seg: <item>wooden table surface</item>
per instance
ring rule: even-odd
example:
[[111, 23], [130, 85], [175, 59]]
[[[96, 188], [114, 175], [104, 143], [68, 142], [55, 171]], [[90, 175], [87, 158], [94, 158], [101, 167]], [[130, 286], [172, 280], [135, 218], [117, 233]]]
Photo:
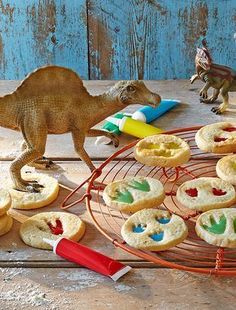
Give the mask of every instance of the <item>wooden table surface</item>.
[[[73, 208], [73, 212], [79, 215], [86, 223], [86, 233], [81, 243], [112, 257], [133, 266], [132, 271], [115, 283], [110, 279], [65, 261], [56, 256], [50, 251], [39, 250], [26, 246], [19, 238], [19, 230], [20, 224], [15, 220], [12, 231], [1, 238], [0, 249], [0, 309], [77, 309], [169, 309], [223, 309], [234, 309], [236, 300], [235, 292], [236, 278], [208, 276], [168, 269], [161, 266], [148, 263], [115, 247], [97, 231], [85, 208], [86, 204], [82, 203]], [[178, 98], [183, 103], [156, 121], [155, 125], [167, 130], [176, 128], [207, 124], [228, 119], [234, 119], [236, 110], [232, 103], [236, 101], [235, 93], [230, 96], [232, 104], [224, 116], [214, 115], [210, 110], [212, 105], [200, 104], [198, 94], [201, 84], [190, 85], [187, 80], [151, 81], [146, 83], [153, 91], [157, 91], [164, 98]], [[46, 156], [52, 158], [58, 165], [58, 169], [53, 171], [42, 171], [58, 178], [60, 183], [70, 188], [74, 188], [89, 175], [88, 169], [78, 158], [73, 148], [70, 135], [48, 136]], [[19, 152], [21, 137], [20, 133], [0, 128], [0, 135], [1, 181], [9, 177], [8, 167], [11, 161]], [[91, 138], [86, 140], [86, 149], [97, 166], [116, 150], [111, 146], [94, 146], [95, 139]], [[21, 211], [22, 214], [29, 216], [41, 211], [58, 210], [63, 198], [70, 192], [66, 188], [61, 188], [58, 199], [49, 206], [35, 211]], [[108, 89], [114, 83], [111, 81], [88, 81], [84, 83], [92, 94], [98, 94]], [[18, 81], [0, 81], [0, 94], [2, 95], [12, 90], [18, 85]], [[122, 135], [120, 146], [134, 140], [134, 138]], [[125, 111], [135, 111], [138, 106], [131, 106]]]

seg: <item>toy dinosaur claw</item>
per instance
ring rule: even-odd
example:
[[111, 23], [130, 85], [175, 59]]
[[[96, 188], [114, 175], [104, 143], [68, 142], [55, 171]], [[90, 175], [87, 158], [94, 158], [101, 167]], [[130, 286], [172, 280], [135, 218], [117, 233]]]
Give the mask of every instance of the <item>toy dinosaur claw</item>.
[[220, 108], [218, 107], [213, 107], [211, 110], [212, 112], [218, 115], [222, 114], [222, 112]]
[[26, 186], [26, 188], [27, 192], [34, 193], [38, 193], [41, 191], [37, 188], [34, 187], [36, 186], [30, 185], [28, 186]]

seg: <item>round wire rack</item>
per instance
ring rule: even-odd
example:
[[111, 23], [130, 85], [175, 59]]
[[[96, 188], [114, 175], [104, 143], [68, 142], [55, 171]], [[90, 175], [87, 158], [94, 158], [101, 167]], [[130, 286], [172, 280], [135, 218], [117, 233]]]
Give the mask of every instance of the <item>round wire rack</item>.
[[[175, 134], [189, 143], [191, 151], [191, 157], [189, 162], [180, 167], [174, 168], [148, 167], [137, 162], [133, 156], [133, 148], [138, 141], [136, 141], [124, 147], [115, 153], [106, 160], [94, 171], [90, 177], [86, 180], [68, 196], [63, 203], [62, 208], [67, 209], [85, 199], [87, 208], [97, 229], [116, 246], [144, 260], [171, 268], [188, 271], [206, 274], [214, 274], [228, 276], [236, 276], [236, 249], [230, 249], [214, 246], [207, 243], [198, 237], [195, 232], [195, 223], [199, 213], [186, 208], [177, 201], [176, 196], [177, 188], [185, 181], [204, 176], [212, 177], [216, 176], [215, 167], [217, 162], [222, 156], [203, 152], [198, 149], [195, 143], [195, 135], [197, 130], [202, 127], [198, 126], [196, 127], [179, 129], [166, 132], [168, 134]], [[169, 211], [170, 213], [179, 215], [185, 220], [189, 230], [188, 238], [185, 241], [170, 249], [165, 251], [153, 252], [136, 249], [126, 244], [121, 235], [121, 227], [129, 216], [117, 210], [114, 210], [106, 206], [102, 198], [102, 191], [105, 186], [112, 181], [135, 176], [147, 176], [159, 179], [165, 187], [166, 197], [162, 205], [158, 207]], [[78, 200], [66, 205], [66, 202], [88, 181], [86, 193]]]

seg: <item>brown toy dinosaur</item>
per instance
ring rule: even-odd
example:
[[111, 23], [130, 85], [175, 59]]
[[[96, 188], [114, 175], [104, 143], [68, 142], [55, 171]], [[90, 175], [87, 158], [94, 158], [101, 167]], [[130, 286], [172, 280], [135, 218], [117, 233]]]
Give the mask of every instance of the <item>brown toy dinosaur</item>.
[[[207, 46], [205, 38], [202, 42], [204, 48], [198, 48], [195, 60], [196, 70], [197, 74], [193, 75], [190, 80], [191, 84], [197, 79], [199, 79], [205, 83], [204, 87], [200, 91], [200, 101], [206, 103], [213, 103], [218, 97], [219, 93], [221, 94], [223, 99], [223, 103], [218, 107], [214, 107], [210, 110], [217, 114], [222, 114], [227, 109], [228, 105], [228, 101], [229, 97], [228, 92], [236, 91], [236, 72], [229, 67], [213, 63]], [[212, 96], [208, 98], [207, 92], [210, 87], [214, 88]]]
[[67, 68], [56, 66], [47, 66], [38, 69], [27, 76], [15, 91], [0, 98], [0, 126], [21, 131], [24, 138], [22, 153], [13, 161], [10, 167], [11, 177], [14, 183], [15, 188], [22, 191], [37, 192], [41, 186], [35, 182], [27, 182], [21, 176], [21, 168], [27, 164], [40, 164], [51, 163], [42, 158], [45, 149], [47, 134], [63, 134], [71, 131], [75, 149], [79, 156], [87, 165], [92, 172], [95, 168], [84, 148], [83, 144], [86, 136], [91, 137], [104, 135], [110, 138], [117, 147], [119, 142], [116, 136], [104, 131], [91, 128], [100, 121], [131, 104], [135, 104], [150, 105], [155, 107], [159, 104], [161, 99], [159, 95], [148, 90], [142, 81], [121, 81], [117, 83], [109, 90], [103, 94], [96, 96], [90, 95], [84, 86], [80, 77], [74, 72]]

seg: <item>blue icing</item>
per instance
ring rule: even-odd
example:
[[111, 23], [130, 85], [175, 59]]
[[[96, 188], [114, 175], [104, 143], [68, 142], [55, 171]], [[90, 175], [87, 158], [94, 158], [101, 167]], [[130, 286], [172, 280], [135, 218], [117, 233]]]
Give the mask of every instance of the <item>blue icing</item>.
[[133, 228], [133, 232], [138, 233], [140, 233], [144, 231], [145, 230], [145, 226], [144, 228], [140, 223], [138, 226], [134, 226]]
[[158, 219], [157, 217], [157, 221], [162, 224], [166, 224], [170, 222], [170, 218], [160, 218]]
[[163, 240], [164, 232], [159, 232], [161, 233], [155, 233], [149, 236], [149, 237], [155, 241], [159, 241]]

